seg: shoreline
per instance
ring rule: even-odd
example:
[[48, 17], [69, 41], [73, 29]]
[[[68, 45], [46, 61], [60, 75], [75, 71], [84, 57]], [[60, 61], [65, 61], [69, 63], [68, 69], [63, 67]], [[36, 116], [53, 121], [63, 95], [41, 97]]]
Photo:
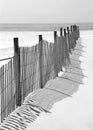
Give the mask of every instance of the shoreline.
[[3, 23], [5, 24], [1, 23], [0, 26], [0, 31], [35, 31], [33, 32], [38, 31], [58, 31], [61, 27], [66, 28], [68, 26], [70, 26], [74, 24], [78, 25], [80, 28], [80, 30], [93, 30], [93, 23], [48, 23], [50, 24], [46, 23], [37, 24], [23, 23]]

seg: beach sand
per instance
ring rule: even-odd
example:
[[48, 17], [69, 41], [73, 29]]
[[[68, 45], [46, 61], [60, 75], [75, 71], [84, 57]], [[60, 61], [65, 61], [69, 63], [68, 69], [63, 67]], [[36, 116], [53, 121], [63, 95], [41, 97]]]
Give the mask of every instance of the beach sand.
[[93, 43], [93, 31], [81, 31], [81, 42], [84, 47], [83, 51], [85, 52], [81, 53], [84, 55], [79, 58], [82, 61], [81, 66], [83, 73], [83, 74], [87, 76], [83, 78], [83, 84], [80, 85], [78, 91], [72, 95], [72, 98], [69, 97], [62, 100], [54, 104], [51, 110], [50, 109], [51, 113], [50, 114], [42, 113], [40, 117], [37, 118], [37, 120], [29, 125], [27, 130], [92, 130], [93, 128]]
[[[55, 103], [52, 107], [50, 111], [52, 113], [43, 113], [39, 116], [35, 122], [30, 124], [27, 129], [28, 130], [92, 130], [93, 128], [93, 90], [93, 79], [92, 81], [93, 73], [93, 60], [92, 56], [93, 52], [93, 44], [92, 46], [93, 38], [93, 31], [81, 31], [81, 43], [84, 47], [83, 51], [85, 51], [81, 54], [84, 55], [79, 57], [79, 58], [82, 62], [81, 61], [81, 66], [83, 74], [87, 76], [82, 79], [83, 80], [83, 84], [79, 85], [79, 88], [77, 92], [72, 95], [72, 99], [71, 97], [68, 97]], [[49, 38], [47, 34], [47, 39], [48, 41], [50, 36], [49, 34]], [[53, 41], [53, 33], [52, 35], [52, 40], [49, 41]], [[36, 43], [35, 41], [33, 44]], [[24, 44], [26, 42], [25, 40]], [[23, 44], [22, 44], [23, 46], [25, 45]], [[38, 42], [38, 37], [37, 40]], [[17, 34], [16, 36], [18, 36]], [[63, 83], [62, 85], [64, 85]], [[12, 46], [12, 43], [11, 44]], [[27, 44], [26, 45], [27, 47]], [[57, 85], [57, 82], [56, 83]]]

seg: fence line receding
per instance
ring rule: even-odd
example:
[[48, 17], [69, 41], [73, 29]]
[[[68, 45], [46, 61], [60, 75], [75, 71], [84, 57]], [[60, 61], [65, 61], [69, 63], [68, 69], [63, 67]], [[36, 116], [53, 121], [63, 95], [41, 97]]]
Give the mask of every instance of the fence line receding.
[[60, 36], [57, 36], [57, 32], [55, 30], [54, 35], [54, 43], [50, 43], [44, 40], [42, 35], [39, 35], [39, 42], [37, 45], [30, 47], [19, 47], [18, 42], [18, 38], [14, 38], [14, 55], [7, 64], [3, 65], [0, 69], [0, 104], [1, 108], [0, 113], [1, 122], [3, 122], [3, 119], [9, 115], [16, 107], [21, 105], [24, 100], [25, 97], [31, 92], [39, 88], [43, 88], [47, 81], [54, 78], [58, 76], [58, 71], [59, 73], [62, 69], [62, 67], [66, 67], [67, 66], [70, 64], [70, 55], [76, 44], [76, 41], [79, 37], [79, 27], [75, 25], [74, 25], [70, 27], [72, 28], [67, 27], [67, 30], [62, 28], [60, 28]]

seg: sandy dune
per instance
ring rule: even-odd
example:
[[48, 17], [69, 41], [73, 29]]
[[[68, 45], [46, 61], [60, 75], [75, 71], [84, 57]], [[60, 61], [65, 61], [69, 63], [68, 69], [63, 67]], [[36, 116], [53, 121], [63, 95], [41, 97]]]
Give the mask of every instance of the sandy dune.
[[[79, 58], [80, 62], [81, 60], [81, 64], [80, 66], [82, 69], [83, 75], [85, 75], [88, 77], [83, 77], [82, 80], [83, 84], [79, 85], [79, 90], [71, 96], [73, 97], [68, 97], [54, 104], [51, 110], [50, 109], [51, 113], [50, 114], [42, 113], [33, 124], [31, 123], [28, 128], [27, 130], [92, 130], [93, 128], [93, 78], [92, 80], [93, 76], [93, 31], [81, 31], [81, 45], [85, 46], [83, 48], [82, 54]], [[75, 51], [74, 53], [76, 53]]]

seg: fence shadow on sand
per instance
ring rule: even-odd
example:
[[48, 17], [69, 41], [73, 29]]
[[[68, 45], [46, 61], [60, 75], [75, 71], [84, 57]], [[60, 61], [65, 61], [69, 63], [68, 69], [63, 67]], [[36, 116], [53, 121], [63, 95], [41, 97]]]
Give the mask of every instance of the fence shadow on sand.
[[83, 78], [85, 77], [82, 71], [81, 64], [83, 61], [82, 62], [79, 58], [84, 55], [82, 54], [83, 48], [83, 46], [81, 44], [80, 38], [77, 42], [79, 43], [76, 46], [74, 51], [73, 52], [73, 53], [70, 58], [71, 58], [71, 64], [67, 67], [65, 68], [63, 72], [60, 72], [59, 76], [54, 79], [48, 81], [44, 88], [40, 90], [37, 90], [31, 94], [26, 97], [24, 103], [30, 103], [31, 100], [35, 105], [36, 105], [43, 108], [48, 111], [51, 109], [53, 104], [67, 97], [72, 97], [73, 94], [78, 91], [80, 84], [83, 84]]
[[[17, 100], [17, 102], [21, 95], [21, 97], [23, 101], [21, 105], [21, 107], [17, 107], [13, 112], [9, 111], [10, 113], [3, 122], [0, 127], [2, 130], [9, 129], [16, 129], [16, 128], [24, 130], [27, 128], [28, 124], [36, 120], [37, 116], [39, 116], [41, 112], [49, 112], [50, 114], [50, 110], [56, 102], [68, 97], [72, 97], [74, 93], [78, 91], [80, 84], [83, 84], [83, 79], [84, 75], [82, 71], [81, 65], [82, 61], [80, 61], [79, 57], [84, 55], [82, 54], [83, 48], [80, 39], [78, 41], [79, 34], [79, 30], [71, 31], [71, 33], [68, 32], [66, 35], [66, 30], [64, 30], [64, 36], [62, 36], [59, 39], [60, 42], [57, 44], [54, 43], [54, 45], [45, 41], [44, 40], [42, 48], [43, 46], [44, 51], [42, 51], [42, 55], [40, 49], [42, 49], [40, 45], [40, 47], [36, 46], [32, 48], [20, 48], [20, 81], [21, 94]], [[67, 42], [71, 48], [70, 53], [67, 48]], [[64, 63], [65, 63], [63, 66], [63, 61], [60, 59], [65, 59]], [[16, 97], [16, 93], [14, 93], [14, 97]], [[44, 50], [45, 45], [46, 44], [47, 49], [45, 48]], [[33, 88], [37, 86], [37, 89]], [[34, 67], [37, 68], [35, 71]], [[44, 86], [41, 90], [42, 85]], [[77, 41], [78, 39], [77, 44], [76, 43], [76, 39]], [[61, 30], [61, 35], [62, 35], [62, 31]], [[42, 69], [43, 67], [43, 71], [42, 73]], [[14, 82], [15, 84], [15, 80], [13, 80]], [[33, 92], [31, 91], [35, 89]], [[15, 105], [14, 103], [14, 107], [15, 109]], [[61, 45], [65, 44], [64, 45], [64, 46]], [[39, 50], [40, 54], [38, 52]], [[42, 58], [42, 59], [39, 58], [43, 57]], [[39, 81], [43, 80], [42, 81], [42, 82]], [[52, 48], [51, 50], [49, 49]], [[34, 83], [35, 80], [35, 85]]]

